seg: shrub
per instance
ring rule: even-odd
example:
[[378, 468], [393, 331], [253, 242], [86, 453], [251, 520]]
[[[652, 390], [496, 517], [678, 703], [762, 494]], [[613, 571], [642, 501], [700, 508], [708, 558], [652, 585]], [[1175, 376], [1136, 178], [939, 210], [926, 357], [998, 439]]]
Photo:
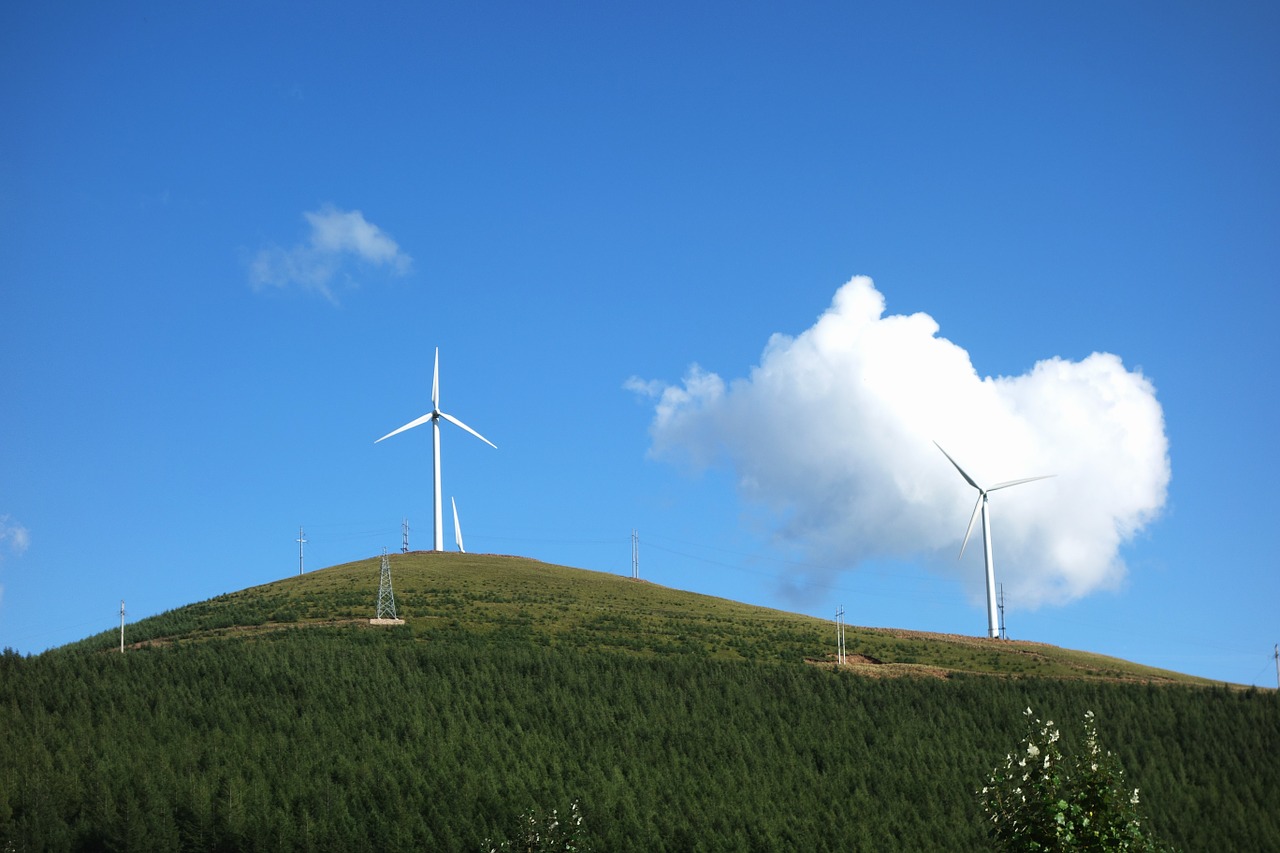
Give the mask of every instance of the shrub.
[[1070, 757], [1063, 752], [1060, 733], [1051, 720], [1042, 724], [1027, 708], [1028, 731], [1017, 752], [1008, 755], [1003, 765], [993, 769], [980, 793], [988, 820], [987, 830], [1000, 849], [1015, 851], [1103, 850], [1150, 851], [1164, 849], [1143, 829], [1138, 788], [1126, 789], [1119, 760], [1100, 746], [1093, 711], [1085, 713], [1083, 747]]
[[541, 816], [532, 808], [522, 815], [517, 829], [510, 838], [496, 842], [490, 839], [485, 840], [484, 849], [489, 853], [580, 853], [587, 853], [591, 847], [584, 841], [583, 819], [576, 800], [571, 804], [569, 813], [562, 821], [555, 809]]

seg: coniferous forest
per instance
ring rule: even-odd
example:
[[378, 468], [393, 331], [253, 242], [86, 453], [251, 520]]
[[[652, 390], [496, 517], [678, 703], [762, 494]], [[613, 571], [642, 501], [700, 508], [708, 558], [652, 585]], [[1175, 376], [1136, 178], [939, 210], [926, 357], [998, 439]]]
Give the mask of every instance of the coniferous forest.
[[137, 624], [125, 655], [111, 632], [36, 656], [0, 655], [0, 850], [483, 850], [531, 811], [580, 809], [587, 838], [595, 850], [990, 850], [976, 789], [1019, 740], [1025, 708], [1061, 721], [1067, 739], [1086, 710], [1094, 711], [1104, 746], [1118, 755], [1155, 836], [1183, 850], [1279, 850], [1280, 708], [1275, 692], [1144, 678], [1094, 666], [1101, 677], [1039, 675], [981, 653], [964, 664], [953, 650], [882, 634], [850, 632], [850, 652], [865, 646], [886, 667], [896, 653], [922, 669], [882, 677], [865, 668], [831, 666], [824, 623], [584, 572], [507, 559], [463, 561], [412, 555], [400, 561], [403, 627], [368, 626], [377, 582], [376, 560], [213, 599]]

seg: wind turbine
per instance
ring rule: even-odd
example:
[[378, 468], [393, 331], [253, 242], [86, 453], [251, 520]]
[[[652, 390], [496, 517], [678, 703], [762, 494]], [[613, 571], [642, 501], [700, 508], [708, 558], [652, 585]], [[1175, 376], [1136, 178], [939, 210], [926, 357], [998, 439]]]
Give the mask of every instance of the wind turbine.
[[460, 527], [456, 505], [456, 500], [451, 496], [451, 502], [453, 511], [453, 515], [456, 545], [459, 551], [465, 553], [462, 534]]
[[953, 465], [969, 485], [975, 488], [979, 493], [958, 557], [962, 557], [980, 508], [981, 508], [984, 544], [989, 638], [995, 639], [999, 638], [999, 631], [989, 518], [988, 509], [988, 494], [993, 491], [1055, 476], [1044, 475], [1000, 483], [983, 490], [935, 440], [935, 445]]
[[438, 392], [439, 356], [437, 347], [435, 353], [435, 365], [433, 375], [432, 400], [433, 407], [431, 411], [378, 439], [375, 444], [395, 435], [430, 421], [433, 429], [434, 509], [434, 551], [443, 551], [440, 440], [440, 420], [444, 419], [468, 432], [496, 449], [496, 445], [456, 418], [440, 410], [438, 403]]

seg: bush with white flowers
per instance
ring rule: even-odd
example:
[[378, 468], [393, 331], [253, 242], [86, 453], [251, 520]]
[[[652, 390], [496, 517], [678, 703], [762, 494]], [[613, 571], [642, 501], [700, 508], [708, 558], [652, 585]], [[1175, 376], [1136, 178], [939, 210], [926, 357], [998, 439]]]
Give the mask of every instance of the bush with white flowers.
[[586, 853], [591, 849], [585, 838], [582, 815], [576, 800], [570, 805], [569, 814], [561, 817], [556, 808], [541, 816], [533, 808], [523, 813], [519, 826], [510, 838], [498, 841], [486, 840], [484, 848], [488, 853]]
[[1042, 723], [1029, 708], [1025, 711], [1029, 729], [1018, 750], [992, 771], [980, 792], [990, 833], [1001, 849], [1012, 851], [1116, 850], [1128, 851], [1151, 851], [1164, 849], [1142, 828], [1138, 788], [1126, 788], [1118, 759], [1100, 746], [1093, 712], [1085, 713], [1082, 750], [1068, 757], [1062, 750], [1060, 733], [1052, 720]]

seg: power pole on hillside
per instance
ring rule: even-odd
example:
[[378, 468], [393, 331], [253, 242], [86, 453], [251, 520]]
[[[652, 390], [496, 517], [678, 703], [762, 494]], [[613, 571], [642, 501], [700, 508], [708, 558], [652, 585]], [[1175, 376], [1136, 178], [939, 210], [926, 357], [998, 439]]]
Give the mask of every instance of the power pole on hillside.
[[1003, 590], [1002, 582], [999, 586], [999, 635], [1001, 639], [1007, 640], [1007, 632], [1005, 626], [1004, 614], [1005, 610]]
[[409, 526], [407, 518], [402, 519], [402, 553], [408, 553], [409, 549]]
[[125, 601], [121, 599], [120, 610], [121, 625], [120, 630], [120, 650], [123, 655], [124, 652], [124, 637], [125, 615]]
[[1275, 656], [1277, 675], [1277, 689], [1280, 689], [1280, 644], [1275, 645]]
[[837, 634], [837, 660], [839, 665], [845, 664], [845, 636], [844, 609], [842, 604], [835, 613]]
[[384, 547], [381, 559], [380, 584], [376, 612], [376, 618], [380, 620], [385, 619], [394, 620], [398, 618], [396, 614], [389, 558]]
[[297, 540], [299, 547], [299, 575], [302, 575], [304, 570], [304, 546], [307, 540], [305, 539], [302, 526], [299, 527], [299, 536]]
[[639, 549], [638, 530], [633, 528], [631, 533], [632, 549], [632, 575], [633, 579], [639, 579]]

